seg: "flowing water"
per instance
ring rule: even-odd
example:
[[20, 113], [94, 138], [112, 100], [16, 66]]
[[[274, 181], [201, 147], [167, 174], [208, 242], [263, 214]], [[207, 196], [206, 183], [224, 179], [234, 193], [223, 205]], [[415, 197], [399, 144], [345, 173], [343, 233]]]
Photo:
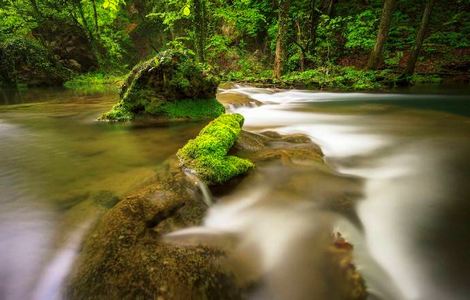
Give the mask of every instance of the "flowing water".
[[[334, 280], [325, 269], [321, 250], [327, 240], [326, 232], [337, 229], [354, 244], [357, 264], [372, 294], [384, 299], [467, 299], [469, 294], [470, 259], [467, 253], [470, 246], [470, 187], [467, 183], [470, 177], [470, 97], [467, 90], [413, 90], [388, 93], [335, 93], [275, 90], [237, 87], [220, 91], [239, 98], [249, 96], [257, 105], [230, 108], [246, 116], [245, 128], [253, 131], [274, 130], [284, 133], [305, 133], [320, 145], [333, 172], [311, 165], [288, 167], [267, 164], [259, 166], [255, 176], [250, 176], [228, 195], [215, 197], [202, 226], [170, 234], [169, 239], [195, 234], [208, 243], [215, 243], [231, 250], [240, 275], [248, 278], [264, 277], [263, 286], [252, 295], [254, 299], [333, 299]], [[72, 264], [84, 232], [106, 207], [111, 206], [117, 198], [149, 178], [157, 166], [200, 130], [202, 123], [154, 124], [116, 124], [95, 122], [97, 115], [111, 107], [118, 97], [115, 93], [84, 94], [63, 90], [32, 90], [25, 92], [2, 92], [0, 108], [0, 299], [60, 299], [60, 287]], [[330, 289], [324, 289], [321, 282], [331, 278]], [[204, 190], [208, 205], [212, 203], [208, 190]]]

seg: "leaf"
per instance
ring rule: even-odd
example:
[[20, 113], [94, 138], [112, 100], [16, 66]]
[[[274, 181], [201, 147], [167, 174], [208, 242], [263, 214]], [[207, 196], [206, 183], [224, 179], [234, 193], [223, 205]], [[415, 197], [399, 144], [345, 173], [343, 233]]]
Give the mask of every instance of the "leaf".
[[189, 5], [186, 5], [183, 9], [183, 15], [185, 16], [189, 16], [190, 14], [190, 10]]

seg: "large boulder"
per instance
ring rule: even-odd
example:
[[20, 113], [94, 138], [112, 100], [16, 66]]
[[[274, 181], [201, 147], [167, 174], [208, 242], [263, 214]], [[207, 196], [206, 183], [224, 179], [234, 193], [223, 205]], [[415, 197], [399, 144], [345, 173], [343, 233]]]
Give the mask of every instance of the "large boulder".
[[42, 42], [59, 61], [65, 66], [73, 71], [83, 73], [95, 70], [98, 68], [98, 60], [93, 50], [93, 47], [84, 30], [78, 25], [55, 19], [49, 19], [38, 24], [38, 27], [33, 30], [33, 35]]
[[61, 85], [70, 77], [72, 73], [53, 57], [50, 52], [35, 40], [20, 37], [16, 37], [0, 42], [0, 83], [6, 85], [26, 84], [32, 86], [44, 86]]
[[118, 121], [132, 120], [138, 117], [156, 117], [166, 119], [212, 119], [224, 113], [224, 108], [215, 98], [218, 83], [215, 77], [205, 72], [203, 66], [194, 60], [194, 55], [187, 51], [175, 50], [166, 50], [154, 57], [134, 67], [123, 86], [120, 94], [121, 100], [110, 111], [102, 115], [99, 119]]

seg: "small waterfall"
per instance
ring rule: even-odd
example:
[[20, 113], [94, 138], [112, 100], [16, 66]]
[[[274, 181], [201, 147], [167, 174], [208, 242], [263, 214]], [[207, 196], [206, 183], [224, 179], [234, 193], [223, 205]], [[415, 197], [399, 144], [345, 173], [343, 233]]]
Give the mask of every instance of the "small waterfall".
[[209, 207], [213, 205], [214, 203], [212, 195], [207, 185], [190, 170], [185, 168], [184, 172], [185, 174], [190, 180], [194, 185], [198, 187], [202, 194], [203, 200], [205, 204]]

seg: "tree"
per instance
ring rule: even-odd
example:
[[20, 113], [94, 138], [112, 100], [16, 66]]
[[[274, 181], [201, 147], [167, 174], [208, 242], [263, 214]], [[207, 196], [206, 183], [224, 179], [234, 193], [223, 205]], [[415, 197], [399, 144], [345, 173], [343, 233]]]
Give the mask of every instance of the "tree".
[[420, 25], [416, 38], [415, 45], [412, 50], [404, 73], [405, 76], [412, 75], [414, 72], [417, 60], [422, 47], [429, 21], [432, 10], [434, 4], [434, 0], [427, 0]]
[[274, 65], [274, 71], [273, 73], [275, 78], [279, 80], [282, 75], [284, 70], [285, 56], [289, 18], [289, 14], [290, 0], [279, 0], [278, 19], [278, 31], [276, 39], [276, 45]]
[[99, 34], [99, 30], [98, 19], [98, 15], [97, 11], [96, 4], [95, 0], [92, 0], [93, 13], [95, 26], [95, 31], [98, 36]]
[[207, 31], [206, 24], [206, 13], [205, 0], [193, 0], [194, 12], [194, 27], [196, 39], [195, 38], [196, 50], [200, 63], [205, 61], [204, 49], [205, 51], [206, 29]]
[[380, 23], [375, 45], [370, 55], [368, 60], [367, 69], [373, 70], [377, 68], [383, 56], [384, 46], [388, 36], [389, 32], [392, 15], [396, 4], [396, 0], [384, 0], [384, 4], [381, 17]]

